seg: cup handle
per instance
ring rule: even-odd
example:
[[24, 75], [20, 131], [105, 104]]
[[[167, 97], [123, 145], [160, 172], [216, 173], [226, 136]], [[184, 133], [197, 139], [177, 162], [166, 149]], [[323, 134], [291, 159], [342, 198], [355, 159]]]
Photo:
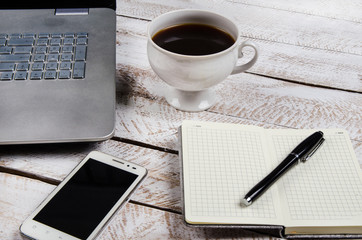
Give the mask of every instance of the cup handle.
[[254, 50], [254, 55], [252, 59], [248, 62], [242, 65], [239, 65], [235, 66], [231, 74], [235, 74], [243, 72], [253, 66], [256, 61], [258, 57], [258, 53], [257, 46], [252, 42], [248, 41], [244, 41], [243, 44], [242, 42], [238, 48], [238, 53], [239, 51], [238, 58], [244, 57], [243, 56], [242, 49], [245, 47], [252, 47]]

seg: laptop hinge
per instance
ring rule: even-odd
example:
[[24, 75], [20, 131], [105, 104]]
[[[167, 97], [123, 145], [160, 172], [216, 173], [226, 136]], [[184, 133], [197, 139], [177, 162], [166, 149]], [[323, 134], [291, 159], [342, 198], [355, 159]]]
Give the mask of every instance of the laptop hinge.
[[67, 8], [63, 9], [59, 8], [61, 9], [55, 9], [55, 15], [88, 15], [89, 13], [89, 8]]

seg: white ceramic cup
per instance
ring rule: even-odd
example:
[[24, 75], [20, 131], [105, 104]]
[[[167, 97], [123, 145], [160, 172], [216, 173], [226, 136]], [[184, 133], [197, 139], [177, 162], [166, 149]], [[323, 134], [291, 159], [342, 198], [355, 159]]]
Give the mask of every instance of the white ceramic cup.
[[[210, 11], [190, 9], [183, 9], [169, 12], [159, 16], [152, 20], [148, 27], [148, 35], [147, 52], [149, 62], [152, 68], [159, 77], [169, 85], [169, 89], [164, 91], [165, 98], [169, 104], [178, 109], [186, 111], [201, 111], [209, 108], [215, 103], [216, 99], [211, 87], [219, 83], [231, 74], [235, 74], [243, 72], [251, 67], [256, 62], [258, 55], [258, 51], [256, 45], [249, 41], [240, 42], [239, 34], [239, 30], [234, 22], [223, 16]], [[204, 55], [184, 55], [171, 52], [160, 47], [151, 38], [159, 31], [168, 27], [186, 23], [194, 23], [210, 25], [223, 30], [228, 33], [234, 38], [235, 42], [232, 46], [223, 51], [214, 54]], [[254, 55], [250, 61], [241, 65], [237, 65], [237, 60], [243, 56], [242, 51], [243, 47], [250, 47], [254, 49]]]

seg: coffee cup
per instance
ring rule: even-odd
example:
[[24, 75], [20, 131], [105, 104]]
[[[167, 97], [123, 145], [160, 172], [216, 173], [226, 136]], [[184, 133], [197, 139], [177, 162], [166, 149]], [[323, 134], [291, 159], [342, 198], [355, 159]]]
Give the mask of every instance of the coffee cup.
[[[236, 24], [228, 18], [214, 12], [204, 10], [188, 9], [183, 9], [169, 12], [159, 16], [152, 20], [148, 27], [148, 34], [147, 51], [149, 63], [154, 71], [163, 81], [167, 83], [168, 88], [164, 92], [164, 96], [169, 104], [178, 109], [185, 111], [201, 111], [209, 108], [215, 103], [216, 99], [212, 87], [224, 80], [231, 74], [241, 73], [253, 66], [257, 59], [258, 55], [257, 45], [249, 41], [242, 42], [239, 36], [239, 30]], [[254, 49], [253, 57], [246, 64], [238, 64], [238, 59], [243, 57], [242, 50], [246, 47], [250, 47]]]

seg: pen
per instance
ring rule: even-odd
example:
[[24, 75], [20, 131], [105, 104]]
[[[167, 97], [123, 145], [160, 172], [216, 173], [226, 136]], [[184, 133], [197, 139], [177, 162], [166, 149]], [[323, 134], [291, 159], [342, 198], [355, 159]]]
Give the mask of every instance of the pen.
[[278, 179], [286, 172], [290, 169], [300, 161], [304, 162], [309, 159], [320, 146], [324, 141], [323, 132], [319, 131], [314, 133], [301, 142], [278, 166], [263, 179], [257, 184], [245, 195], [244, 199], [242, 199], [241, 203], [246, 206], [250, 205], [260, 196]]

